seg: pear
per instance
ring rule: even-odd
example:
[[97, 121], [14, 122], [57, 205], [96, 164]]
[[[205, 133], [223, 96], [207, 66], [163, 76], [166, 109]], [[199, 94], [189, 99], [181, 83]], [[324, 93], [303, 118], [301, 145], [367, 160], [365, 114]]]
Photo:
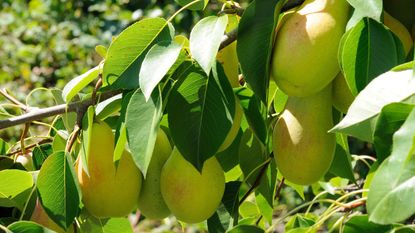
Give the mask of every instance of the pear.
[[59, 226], [49, 217], [44, 209], [40, 203], [39, 200], [36, 200], [36, 204], [31, 217], [30, 220], [31, 221], [35, 222], [45, 227], [58, 233], [70, 233], [74, 232], [74, 229], [72, 225], [66, 231]]
[[297, 97], [289, 97], [285, 109], [278, 120], [274, 128], [273, 135], [273, 150], [278, 169], [287, 180], [300, 185], [306, 185], [311, 184], [317, 181], [326, 173], [330, 166], [333, 158], [336, 144], [335, 135], [327, 132], [333, 126], [332, 115], [331, 85], [328, 85], [325, 89], [311, 96], [305, 98]]
[[[400, 22], [385, 11], [384, 12], [384, 23], [401, 41], [404, 48], [405, 55], [407, 55], [410, 51], [412, 47], [414, 42], [413, 41], [411, 35], [406, 27]], [[415, 13], [415, 8], [414, 11]]]
[[308, 96], [320, 91], [332, 81], [339, 71], [339, 65], [337, 59], [338, 47], [349, 17], [349, 6], [346, 0], [306, 0], [295, 13], [290, 14], [290, 16], [280, 27], [277, 33], [272, 56], [271, 75], [280, 89], [288, 95], [300, 97]]
[[156, 141], [154, 149], [145, 179], [143, 181], [141, 190], [140, 195], [138, 201], [138, 207], [143, 215], [151, 219], [162, 219], [166, 217], [170, 214], [170, 211], [166, 205], [162, 196], [160, 188], [160, 181], [161, 171], [163, 166], [169, 157], [172, 150], [168, 137], [162, 129], [159, 128]]
[[197, 223], [208, 219], [215, 211], [219, 205], [223, 196], [225, 187], [225, 179], [224, 172], [216, 157], [212, 157], [205, 161], [201, 173], [190, 163], [184, 158], [175, 146], [170, 157], [165, 164], [162, 170], [161, 177], [161, 192], [168, 207], [178, 220], [188, 223]]
[[142, 174], [136, 166], [129, 152], [124, 150], [117, 168], [113, 161], [114, 144], [114, 136], [110, 127], [105, 122], [97, 122], [92, 125], [91, 131], [92, 135], [90, 143], [90, 153], [88, 156], [88, 165], [89, 177], [83, 168], [82, 157], [78, 156], [76, 167], [77, 174], [82, 194], [82, 200], [84, 205], [88, 212], [98, 218], [115, 217], [122, 217], [127, 215], [136, 207], [142, 181]]
[[339, 111], [343, 113], [347, 113], [348, 109], [354, 100], [355, 98], [351, 91], [350, 90], [344, 76], [340, 71], [339, 73], [333, 81], [332, 84], [332, 96], [333, 106]]

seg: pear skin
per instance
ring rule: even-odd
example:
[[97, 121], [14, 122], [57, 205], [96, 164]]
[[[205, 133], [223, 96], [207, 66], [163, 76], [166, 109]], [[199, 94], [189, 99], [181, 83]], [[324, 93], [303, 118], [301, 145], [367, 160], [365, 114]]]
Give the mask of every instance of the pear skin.
[[[384, 12], [384, 23], [401, 41], [404, 48], [405, 55], [407, 55], [411, 49], [414, 43], [412, 39], [411, 35], [406, 27], [400, 22], [385, 11]], [[415, 8], [414, 11], [415, 13]]]
[[351, 91], [350, 90], [344, 76], [340, 71], [339, 73], [333, 81], [332, 84], [332, 96], [333, 106], [339, 111], [343, 113], [347, 113], [348, 109], [354, 100], [355, 98]]
[[271, 73], [279, 88], [289, 96], [293, 96], [302, 97], [311, 95], [320, 91], [332, 81], [339, 71], [339, 65], [337, 59], [338, 48], [349, 17], [349, 6], [346, 0], [306, 0], [295, 13], [291, 14], [278, 31], [276, 37], [272, 58]]
[[124, 150], [117, 168], [113, 161], [114, 143], [114, 136], [110, 127], [105, 122], [98, 122], [92, 124], [92, 136], [90, 144], [90, 153], [88, 157], [88, 164], [89, 176], [83, 169], [81, 156], [78, 156], [76, 167], [77, 174], [82, 194], [82, 201], [89, 213], [99, 218], [114, 217], [122, 217], [127, 215], [136, 208], [137, 200], [139, 196], [142, 180], [142, 174], [136, 166], [129, 152]]
[[178, 220], [188, 223], [196, 223], [201, 222], [207, 219], [215, 212], [221, 201], [225, 188], [225, 179], [224, 172], [216, 157], [212, 157], [205, 161], [201, 173], [181, 155], [177, 148], [174, 148], [172, 154], [163, 167], [161, 175], [161, 191], [164, 199], [168, 207]]
[[327, 132], [333, 125], [332, 114], [331, 85], [328, 85], [325, 89], [311, 96], [305, 98], [295, 97], [289, 97], [285, 109], [275, 125], [273, 133], [273, 149], [278, 169], [287, 180], [300, 185], [308, 185], [318, 181], [328, 170], [331, 164], [334, 154], [336, 143], [335, 135]]
[[41, 205], [39, 201], [37, 199], [36, 204], [34, 210], [30, 219], [30, 221], [36, 222], [37, 223], [43, 226], [58, 233], [73, 233], [74, 229], [72, 225], [65, 231], [59, 226], [49, 217], [44, 209]]
[[138, 207], [143, 215], [151, 219], [162, 219], [166, 217], [170, 214], [170, 211], [165, 203], [161, 193], [160, 186], [160, 180], [161, 172], [162, 168], [169, 157], [171, 153], [172, 149], [169, 140], [167, 136], [162, 129], [159, 129], [158, 132], [153, 153], [147, 172], [145, 179], [143, 181], [140, 194], [138, 201]]

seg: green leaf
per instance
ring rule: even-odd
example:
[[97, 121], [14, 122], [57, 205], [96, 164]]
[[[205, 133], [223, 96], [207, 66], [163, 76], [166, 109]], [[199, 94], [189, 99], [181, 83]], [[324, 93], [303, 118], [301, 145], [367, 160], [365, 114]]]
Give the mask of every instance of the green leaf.
[[383, 107], [388, 104], [395, 102], [410, 102], [415, 100], [408, 98], [415, 94], [415, 80], [412, 76], [412, 70], [404, 70], [400, 71], [390, 71], [381, 75], [370, 82], [368, 86], [362, 91], [358, 95], [350, 107], [347, 114], [330, 132], [335, 132], [344, 133], [358, 138], [364, 141], [372, 142], [375, 123]]
[[391, 154], [392, 149], [393, 135], [402, 125], [412, 110], [414, 109], [415, 105], [411, 105], [402, 103], [394, 103], [384, 106], [381, 112], [376, 123], [374, 134], [374, 144], [376, 151], [377, 162], [381, 163], [388, 156]]
[[92, 135], [91, 132], [92, 126], [94, 121], [95, 111], [94, 106], [90, 105], [92, 106], [89, 106], [87, 111], [83, 117], [82, 122], [82, 142], [80, 152], [80, 156], [82, 156], [82, 166], [84, 171], [89, 175], [88, 162], [88, 157], [90, 153], [90, 143]]
[[0, 171], [0, 206], [7, 207], [17, 207], [20, 209], [22, 209], [27, 199], [30, 194], [31, 187], [33, 186], [33, 179], [31, 174], [25, 171], [12, 169], [8, 169]]
[[[32, 153], [32, 157], [35, 170], [39, 170], [44, 162], [48, 157], [50, 155], [53, 153], [53, 149], [51, 144], [43, 144], [38, 146], [37, 146], [33, 149]], [[56, 135], [54, 141], [57, 137], [61, 138], [60, 137], [59, 135]]]
[[140, 70], [139, 74], [140, 80], [139, 78], [140, 87], [147, 101], [150, 98], [151, 94], [158, 84], [168, 72], [178, 58], [182, 47], [179, 43], [169, 41], [170, 42], [161, 42], [153, 46], [148, 52], [145, 57]]
[[231, 128], [235, 112], [235, 96], [221, 66], [218, 64], [217, 70], [213, 69], [210, 76], [206, 76], [202, 69], [194, 64], [190, 64], [186, 62], [176, 71], [177, 77], [174, 78], [179, 80], [171, 92], [167, 107], [169, 117], [168, 120], [172, 137], [176, 146], [183, 155], [185, 159], [192, 163], [198, 170], [202, 170], [203, 162], [215, 154], [223, 142]]
[[381, 22], [381, 17], [383, 8], [381, 0], [368, 0], [364, 1], [356, 0], [346, 0], [348, 1], [350, 5], [352, 5], [354, 9], [353, 14], [348, 23], [346, 27], [348, 29], [356, 25], [359, 21], [365, 17], [368, 17], [373, 19], [379, 22]]
[[216, 212], [207, 220], [208, 233], [225, 233], [229, 226], [232, 219], [230, 215], [226, 210], [227, 209], [223, 206], [225, 205], [221, 205], [217, 208]]
[[2, 139], [0, 139], [0, 155], [6, 155], [7, 152], [9, 148], [9, 145]]
[[208, 4], [209, 0], [197, 0], [199, 1], [193, 0], [175, 0], [175, 2], [179, 4], [179, 5], [183, 7], [193, 2], [195, 2], [186, 9], [197, 11], [195, 10], [203, 10], [206, 6]]
[[356, 95], [375, 77], [385, 72], [404, 61], [404, 52], [401, 44], [396, 43], [399, 41], [393, 33], [385, 28], [381, 23], [369, 18], [364, 18], [349, 31], [342, 40], [340, 51], [340, 63], [347, 82], [353, 94]]
[[204, 18], [197, 23], [192, 30], [190, 34], [190, 49], [192, 56], [200, 65], [207, 75], [209, 75], [211, 68], [215, 64], [216, 60], [216, 56], [221, 42], [227, 25], [228, 19], [227, 14], [219, 17], [215, 16], [211, 16]]
[[379, 224], [388, 224], [402, 221], [409, 217], [415, 213], [415, 199], [413, 198], [415, 194], [415, 137], [415, 110], [412, 111], [400, 129], [393, 135], [393, 146], [392, 153], [380, 166], [374, 176], [371, 184], [367, 202], [367, 207], [369, 215], [369, 220]]
[[256, 202], [260, 211], [264, 217], [271, 225], [273, 217], [274, 201], [274, 192], [277, 180], [277, 171], [276, 164], [274, 159], [272, 159], [265, 171], [260, 181], [260, 183], [255, 193], [256, 198]]
[[117, 79], [116, 88], [133, 89], [137, 87], [139, 83], [138, 74], [142, 62], [144, 58], [144, 54], [150, 49], [152, 45], [160, 41], [167, 41], [172, 40], [171, 33], [166, 20], [161, 18], [148, 18], [135, 23], [124, 30], [120, 34], [115, 40], [113, 40], [108, 50], [103, 69], [103, 86], [113, 84]]
[[122, 95], [123, 94], [119, 94], [117, 95], [112, 97], [97, 104], [96, 109], [97, 120], [98, 119], [103, 120], [115, 113], [119, 111], [121, 109]]
[[370, 222], [369, 223], [368, 216], [366, 215], [361, 215], [357, 216], [353, 216], [350, 220], [346, 222], [343, 233], [378, 233], [389, 232], [390, 229], [391, 231], [391, 226], [386, 226], [377, 224]]
[[105, 59], [107, 54], [107, 48], [105, 46], [101, 45], [97, 45], [96, 47], [95, 45], [95, 50], [101, 57]]
[[239, 211], [239, 191], [242, 184], [242, 182], [238, 181], [232, 181], [226, 183], [225, 190], [224, 194], [222, 198], [222, 203], [231, 217], [232, 217], [234, 221], [234, 225], [236, 225], [238, 221], [239, 214], [238, 209]]
[[266, 143], [267, 135], [267, 127], [265, 121], [263, 117], [266, 110], [263, 104], [257, 97], [252, 90], [246, 87], [242, 87], [235, 90], [235, 92], [238, 98], [242, 108], [244, 110], [245, 116], [250, 127], [261, 142], [264, 144]]
[[266, 232], [262, 229], [256, 226], [248, 225], [239, 225], [231, 229], [228, 233], [263, 233]]
[[71, 225], [78, 212], [78, 208], [80, 201], [78, 193], [78, 188], [76, 185], [76, 179], [72, 164], [70, 160], [70, 155], [63, 152], [58, 152], [48, 157], [48, 158], [44, 163], [38, 175], [37, 183], [38, 195], [43, 206], [48, 216], [56, 223], [63, 228], [66, 229]]
[[336, 139], [337, 143], [336, 145], [335, 154], [331, 165], [329, 169], [329, 172], [337, 176], [348, 179], [354, 182], [355, 182], [355, 179], [351, 162], [351, 156], [349, 150], [347, 138], [347, 136], [342, 134], [336, 134]]
[[82, 213], [80, 217], [80, 228], [81, 232], [105, 233], [133, 233], [129, 220], [126, 218], [110, 218], [100, 219], [86, 213]]
[[155, 143], [160, 122], [163, 114], [161, 95], [158, 89], [155, 90], [147, 102], [145, 96], [141, 90], [135, 91], [131, 98], [126, 111], [126, 121], [127, 137], [128, 143], [131, 150], [133, 159], [138, 167], [142, 172], [145, 177], [146, 175], [147, 169], [151, 159]]
[[277, 17], [284, 1], [278, 0], [253, 0], [245, 10], [242, 16], [239, 24], [238, 33], [237, 51], [238, 57], [244, 78], [261, 101], [262, 100], [265, 104], [267, 100], [266, 94], [268, 86], [269, 78], [270, 61], [272, 53], [274, 32], [277, 24]]
[[79, 93], [79, 92], [96, 78], [97, 78], [99, 74], [102, 70], [102, 67], [103, 66], [99, 65], [89, 70], [83, 74], [76, 77], [67, 83], [63, 89], [62, 94], [63, 99], [68, 103], [72, 100], [75, 95]]
[[55, 231], [51, 230], [40, 225], [34, 222], [28, 221], [17, 221], [19, 222], [15, 222], [9, 225], [8, 228], [10, 230], [14, 233], [55, 233]]
[[[69, 132], [72, 132], [76, 123], [77, 118], [77, 114], [74, 112], [66, 112], [68, 113], [61, 114], [61, 120], [59, 117], [59, 119], [55, 121], [54, 126], [55, 128], [60, 129], [65, 129]], [[63, 98], [62, 90], [54, 88], [50, 90], [55, 100], [56, 104], [66, 104], [65, 100]], [[52, 128], [50, 131], [50, 135], [53, 136], [55, 132]], [[63, 123], [64, 127], [61, 127], [61, 123]], [[57, 124], [59, 125], [55, 125], [55, 124]]]

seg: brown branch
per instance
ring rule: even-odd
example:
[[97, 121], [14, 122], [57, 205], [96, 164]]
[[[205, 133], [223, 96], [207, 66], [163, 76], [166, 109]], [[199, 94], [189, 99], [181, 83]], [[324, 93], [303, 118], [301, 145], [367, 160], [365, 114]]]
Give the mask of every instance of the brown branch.
[[233, 30], [228, 33], [225, 34], [223, 39], [220, 45], [219, 50], [223, 49], [224, 48], [236, 40], [238, 31], [237, 28]]
[[66, 146], [65, 151], [69, 153], [70, 153], [71, 150], [76, 140], [81, 129], [79, 125], [77, 124], [76, 124], [72, 135], [69, 141]]
[[277, 188], [274, 198], [274, 200], [278, 200], [280, 198], [282, 187], [284, 186], [285, 178], [283, 177]]
[[[42, 119], [45, 118], [62, 114], [69, 112], [76, 112], [80, 109], [87, 107], [93, 104], [93, 99], [86, 99], [86, 100], [74, 102], [69, 104], [63, 104], [46, 108], [40, 109], [35, 109], [25, 114], [7, 119], [3, 120], [0, 120], [0, 129], [4, 129], [13, 126]], [[111, 91], [102, 93], [100, 97], [101, 100], [105, 100], [110, 98], [122, 92], [118, 90], [116, 91]]]
[[[27, 150], [40, 145], [52, 142], [52, 139], [48, 138], [46, 139], [44, 139], [36, 143], [31, 144], [25, 147], [25, 150]], [[20, 153], [22, 150], [20, 149], [22, 148], [18, 149], [12, 152], [7, 153], [6, 156], [12, 156], [12, 155]]]
[[362, 206], [366, 204], [366, 200], [361, 200], [359, 201], [351, 202], [346, 204], [345, 206], [340, 209], [339, 208], [339, 212], [347, 212], [352, 210], [358, 207]]

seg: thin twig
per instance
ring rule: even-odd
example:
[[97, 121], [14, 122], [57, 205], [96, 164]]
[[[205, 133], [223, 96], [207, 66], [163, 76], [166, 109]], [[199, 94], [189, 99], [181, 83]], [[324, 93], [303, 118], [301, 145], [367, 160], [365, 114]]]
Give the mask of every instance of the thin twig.
[[[87, 107], [93, 104], [93, 99], [86, 99], [86, 100], [75, 102], [68, 104], [63, 104], [50, 107], [46, 108], [33, 110], [25, 114], [7, 119], [3, 120], [0, 120], [0, 129], [3, 129], [25, 123], [30, 122], [57, 115], [62, 114], [69, 112], [77, 112], [79, 109]], [[100, 95], [100, 100], [105, 100], [110, 98], [120, 93], [122, 91], [118, 90], [114, 91], [105, 92]]]
[[261, 179], [262, 178], [264, 173], [270, 162], [270, 161], [266, 163], [265, 163], [259, 172], [254, 182], [250, 188], [240, 200], [239, 203], [240, 206], [246, 199], [260, 183]]
[[30, 127], [30, 123], [26, 123], [20, 138], [21, 151], [23, 155], [27, 153], [26, 152], [25, 143], [24, 142]]
[[223, 49], [224, 48], [236, 40], [238, 32], [237, 28], [225, 34], [220, 45], [219, 50]]
[[70, 153], [71, 150], [76, 140], [81, 129], [79, 125], [77, 123], [74, 128], [74, 130], [71, 137], [66, 146], [65, 151]]
[[[48, 138], [46, 139], [44, 139], [36, 143], [31, 144], [25, 147], [25, 150], [27, 150], [40, 145], [52, 142], [52, 139]], [[22, 151], [21, 148], [19, 149], [14, 151], [6, 154], [6, 156], [12, 156], [12, 155], [20, 153]]]
[[6, 91], [8, 90], [4, 88], [0, 90], [0, 94], [1, 94], [8, 100], [19, 107], [20, 108], [26, 112], [28, 112], [30, 110], [29, 107], [24, 104], [15, 98]]
[[277, 188], [274, 198], [274, 200], [278, 200], [280, 198], [282, 187], [284, 186], [285, 178], [283, 177]]

